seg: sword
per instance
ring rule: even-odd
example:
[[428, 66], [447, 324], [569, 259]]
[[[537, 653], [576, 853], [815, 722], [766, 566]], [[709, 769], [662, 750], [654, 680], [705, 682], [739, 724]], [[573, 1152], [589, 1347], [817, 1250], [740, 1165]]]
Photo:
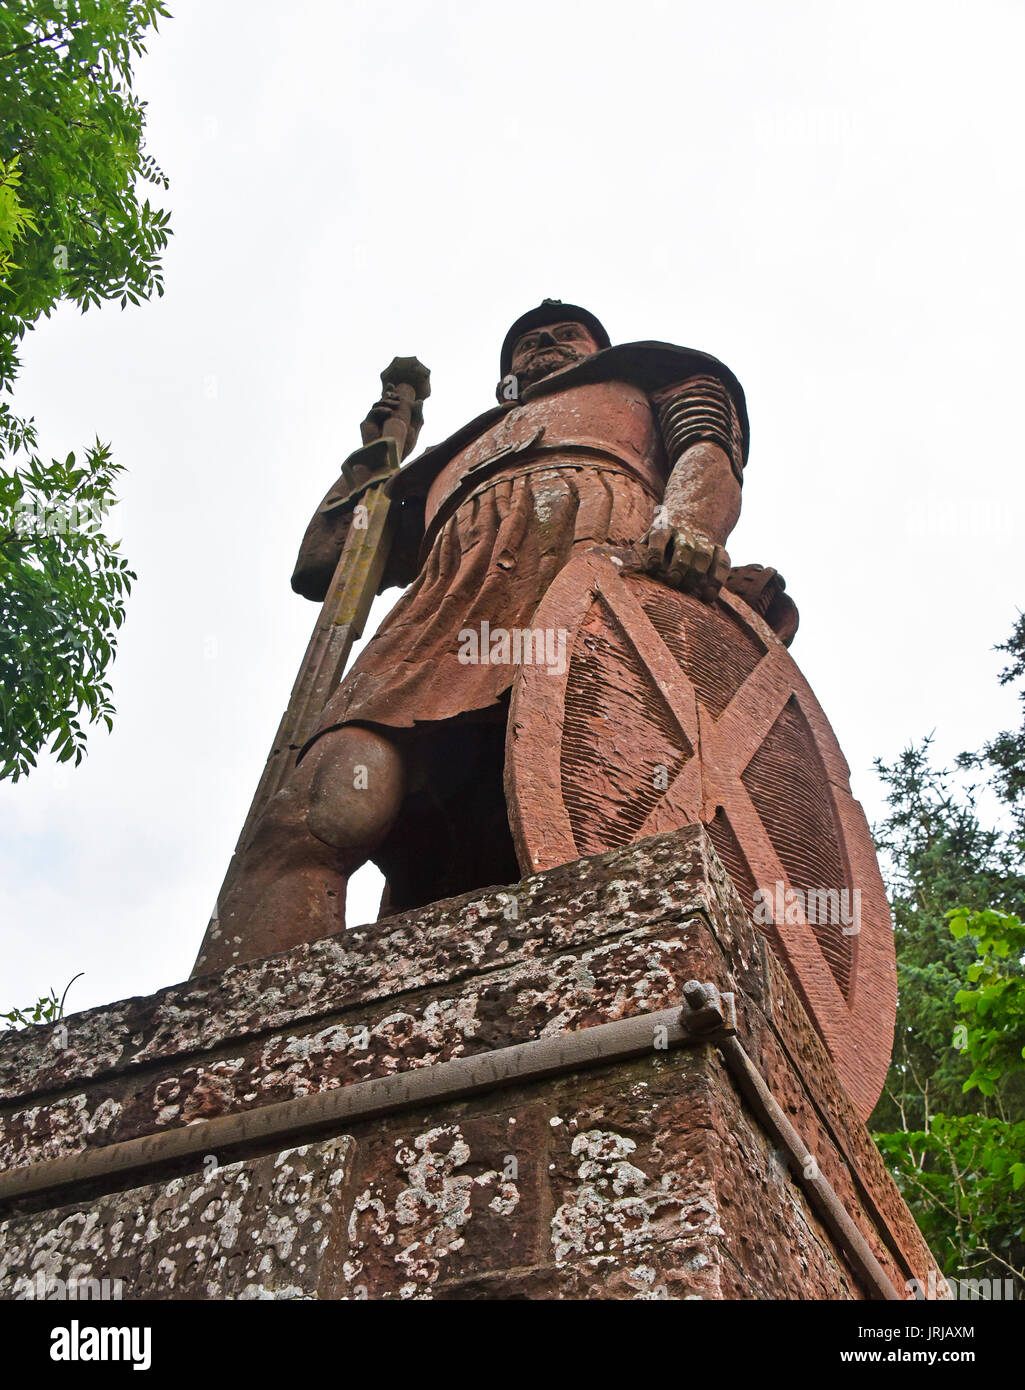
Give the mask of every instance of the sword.
[[[340, 681], [353, 646], [362, 633], [390, 553], [394, 530], [391, 501], [383, 486], [397, 470], [416, 438], [410, 426], [430, 391], [430, 372], [416, 357], [396, 358], [380, 373], [385, 396], [391, 387], [398, 403], [384, 421], [375, 423], [373, 410], [361, 427], [364, 444], [342, 462], [340, 483], [320, 509], [323, 514], [349, 508], [354, 514], [287, 705], [280, 722], [217, 900], [219, 906], [231, 887], [254, 828], [273, 795], [282, 787], [294, 766], [296, 754], [315, 732], [324, 707]], [[370, 474], [357, 484], [354, 469], [358, 465]], [[218, 911], [216, 907], [207, 933], [217, 925]]]

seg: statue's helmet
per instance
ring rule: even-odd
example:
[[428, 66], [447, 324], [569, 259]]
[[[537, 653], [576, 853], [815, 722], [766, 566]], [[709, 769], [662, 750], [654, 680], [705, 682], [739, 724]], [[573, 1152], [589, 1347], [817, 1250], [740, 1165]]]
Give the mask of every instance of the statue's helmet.
[[584, 308], [555, 299], [545, 299], [541, 304], [523, 315], [514, 322], [506, 335], [501, 349], [500, 368], [502, 379], [510, 374], [513, 353], [517, 342], [526, 332], [555, 323], [576, 322], [587, 328], [600, 350], [611, 346], [609, 335], [599, 320]]

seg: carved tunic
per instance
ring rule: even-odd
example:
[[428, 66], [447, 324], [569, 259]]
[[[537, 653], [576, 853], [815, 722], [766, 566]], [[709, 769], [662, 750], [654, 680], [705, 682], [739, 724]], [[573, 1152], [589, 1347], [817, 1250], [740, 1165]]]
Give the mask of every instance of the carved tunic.
[[730, 396], [713, 377], [695, 376], [652, 397], [638, 385], [620, 379], [588, 382], [536, 396], [509, 410], [451, 456], [432, 480], [426, 494], [425, 531], [419, 573], [328, 702], [318, 734], [352, 721], [398, 729], [459, 716], [502, 717], [502, 702], [517, 669], [510, 661], [486, 659], [496, 633], [524, 634], [546, 589], [577, 548], [598, 544], [629, 545], [640, 539], [651, 523], [673, 461], [696, 439], [713, 439], [728, 451], [739, 477], [743, 450], [739, 422]]

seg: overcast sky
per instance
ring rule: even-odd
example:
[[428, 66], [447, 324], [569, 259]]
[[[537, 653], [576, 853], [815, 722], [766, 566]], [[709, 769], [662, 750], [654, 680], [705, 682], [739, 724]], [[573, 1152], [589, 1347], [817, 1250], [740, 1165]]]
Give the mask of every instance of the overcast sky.
[[[1021, 451], [1017, 427], [1022, 369], [1023, 7], [1008, 3], [696, 3], [442, 0], [370, 1], [178, 0], [137, 73], [149, 109], [149, 148], [171, 178], [165, 298], [135, 310], [61, 311], [27, 339], [16, 405], [38, 419], [43, 449], [59, 456], [100, 436], [127, 467], [117, 524], [138, 578], [112, 679], [118, 717], [112, 736], [94, 732], [82, 767], [43, 765], [19, 785], [0, 784], [0, 1009], [23, 1004], [84, 970], [68, 1001], [75, 1011], [187, 977], [316, 614], [288, 585], [304, 525], [350, 449], [391, 356], [417, 353], [433, 370], [422, 443], [433, 443], [493, 403], [500, 341], [512, 319], [547, 295], [588, 305], [618, 342], [652, 337], [715, 353], [736, 372], [746, 389], [753, 431], [742, 518], [729, 546], [734, 563], [764, 562], [782, 569], [803, 616], [793, 651], [832, 722], [871, 820], [882, 805], [871, 763], [935, 728], [943, 754], [976, 745], [1017, 716], [994, 653], [1021, 605]], [[372, 871], [354, 896], [356, 921], [377, 915]]]

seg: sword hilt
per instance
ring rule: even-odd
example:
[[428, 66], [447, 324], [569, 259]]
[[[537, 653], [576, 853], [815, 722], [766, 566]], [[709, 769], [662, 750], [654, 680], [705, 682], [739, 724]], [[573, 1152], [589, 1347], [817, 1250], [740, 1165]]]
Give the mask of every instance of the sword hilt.
[[[381, 437], [394, 439], [401, 459], [405, 458], [412, 447], [422, 421], [422, 403], [430, 393], [430, 371], [415, 357], [395, 357], [381, 374], [382, 386], [395, 388], [399, 398], [399, 407], [381, 426]], [[415, 423], [416, 431], [411, 430]]]

